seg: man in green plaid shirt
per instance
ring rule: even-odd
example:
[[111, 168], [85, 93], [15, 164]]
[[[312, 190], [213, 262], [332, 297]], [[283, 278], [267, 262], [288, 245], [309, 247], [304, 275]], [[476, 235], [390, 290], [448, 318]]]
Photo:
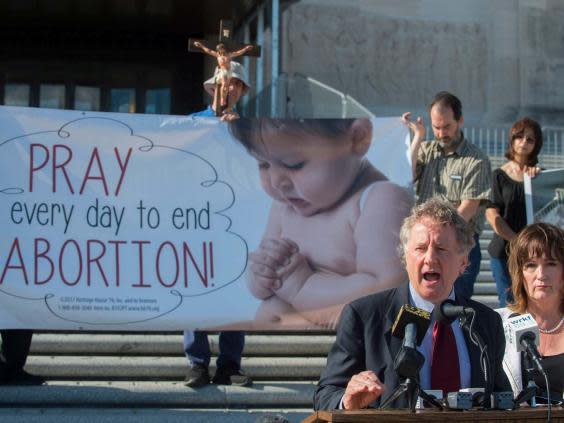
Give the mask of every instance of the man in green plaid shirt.
[[409, 111], [401, 117], [413, 133], [411, 152], [413, 179], [416, 186], [417, 201], [418, 205], [435, 196], [451, 202], [457, 209], [460, 215], [473, 226], [475, 245], [469, 255], [469, 263], [467, 268], [455, 282], [456, 293], [470, 299], [473, 293], [474, 284], [480, 269], [481, 253], [479, 243], [479, 236], [483, 228], [485, 207], [491, 196], [491, 167], [489, 159], [481, 150], [466, 139], [461, 129], [464, 121], [461, 102], [456, 96], [443, 90], [437, 94], [431, 103], [429, 110], [434, 139], [424, 142], [425, 128], [420, 117], [415, 121], [411, 121]]

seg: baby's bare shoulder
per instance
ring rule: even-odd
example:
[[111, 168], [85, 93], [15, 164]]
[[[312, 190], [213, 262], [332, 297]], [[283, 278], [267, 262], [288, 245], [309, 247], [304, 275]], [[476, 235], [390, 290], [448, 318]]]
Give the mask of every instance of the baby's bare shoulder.
[[368, 219], [372, 222], [374, 218], [380, 221], [392, 220], [395, 221], [399, 219], [401, 220], [408, 215], [414, 204], [414, 197], [412, 193], [409, 189], [388, 181], [382, 181], [374, 184], [364, 197], [359, 201], [360, 220]]
[[360, 194], [362, 198], [361, 200], [366, 204], [378, 204], [380, 207], [384, 204], [397, 201], [404, 201], [413, 202], [413, 195], [410, 190], [395, 183], [385, 180], [383, 181], [379, 181], [372, 184], [368, 187]]

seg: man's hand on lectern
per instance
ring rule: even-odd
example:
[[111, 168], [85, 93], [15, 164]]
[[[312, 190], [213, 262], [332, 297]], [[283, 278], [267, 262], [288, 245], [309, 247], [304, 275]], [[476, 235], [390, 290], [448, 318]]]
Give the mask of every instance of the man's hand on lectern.
[[342, 401], [344, 409], [349, 410], [355, 410], [365, 408], [376, 399], [384, 392], [385, 386], [379, 380], [373, 371], [364, 371], [353, 376], [347, 385]]

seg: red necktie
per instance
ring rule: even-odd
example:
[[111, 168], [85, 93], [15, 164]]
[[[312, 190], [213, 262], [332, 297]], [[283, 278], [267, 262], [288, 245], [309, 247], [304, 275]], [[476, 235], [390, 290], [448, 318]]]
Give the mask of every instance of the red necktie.
[[458, 355], [455, 338], [450, 324], [435, 322], [433, 329], [432, 346], [431, 381], [431, 389], [442, 389], [445, 397], [450, 392], [454, 392], [460, 390], [460, 373]]

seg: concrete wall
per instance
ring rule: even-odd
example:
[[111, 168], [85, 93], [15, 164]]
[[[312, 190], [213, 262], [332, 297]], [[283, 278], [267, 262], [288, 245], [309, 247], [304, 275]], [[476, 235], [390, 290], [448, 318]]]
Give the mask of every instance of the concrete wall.
[[[559, 0], [366, 0], [303, 0], [289, 5], [282, 14], [281, 64], [283, 72], [305, 74], [354, 97], [378, 115], [397, 115], [406, 110], [423, 113], [432, 96], [439, 90], [450, 90], [462, 99], [467, 124], [505, 125], [527, 113], [545, 124], [564, 125], [564, 2]], [[300, 93], [291, 93], [295, 100]]]

